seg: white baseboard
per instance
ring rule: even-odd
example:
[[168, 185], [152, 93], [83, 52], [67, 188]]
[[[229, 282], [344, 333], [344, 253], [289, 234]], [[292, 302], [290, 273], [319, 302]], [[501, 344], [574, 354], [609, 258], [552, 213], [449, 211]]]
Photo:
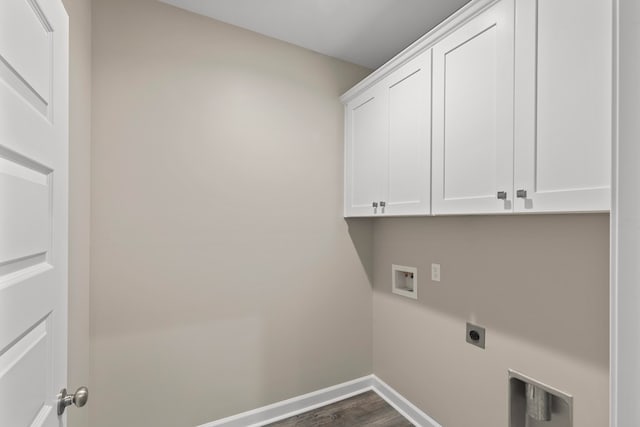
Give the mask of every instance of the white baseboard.
[[414, 425], [421, 427], [442, 427], [442, 426], [401, 395], [395, 390], [376, 376], [372, 374], [372, 389], [382, 398]]
[[258, 427], [284, 419], [372, 390], [391, 405], [395, 409], [417, 427], [443, 427], [373, 374], [364, 377], [299, 396], [212, 422], [204, 424], [197, 427]]
[[199, 426], [197, 427], [258, 427], [309, 411], [344, 399], [364, 392], [372, 389], [372, 375], [364, 377], [292, 398], [226, 418]]

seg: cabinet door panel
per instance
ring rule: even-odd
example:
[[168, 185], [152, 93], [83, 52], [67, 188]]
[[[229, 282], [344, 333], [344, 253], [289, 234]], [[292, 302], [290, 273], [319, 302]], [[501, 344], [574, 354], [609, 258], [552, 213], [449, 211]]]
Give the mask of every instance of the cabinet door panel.
[[610, 205], [611, 97], [611, 84], [612, 6], [610, 0], [518, 0], [517, 8], [516, 59], [516, 99], [515, 188], [527, 190], [527, 199], [517, 199], [515, 209], [520, 212], [571, 211], [591, 211], [608, 210]]
[[384, 186], [387, 180], [387, 130], [386, 109], [382, 91], [378, 88], [369, 91], [347, 105], [346, 122], [346, 163], [345, 208], [345, 216], [370, 216], [380, 212], [372, 208], [372, 203], [383, 200]]
[[431, 98], [431, 52], [426, 52], [397, 71], [384, 81], [388, 92], [389, 120], [389, 139], [388, 162], [389, 174], [385, 214], [393, 215], [424, 215], [430, 213]]
[[506, 191], [511, 200], [513, 178], [513, 0], [503, 0], [462, 26], [434, 47], [433, 172], [433, 214], [511, 213], [512, 205], [510, 200], [497, 200], [497, 191]]

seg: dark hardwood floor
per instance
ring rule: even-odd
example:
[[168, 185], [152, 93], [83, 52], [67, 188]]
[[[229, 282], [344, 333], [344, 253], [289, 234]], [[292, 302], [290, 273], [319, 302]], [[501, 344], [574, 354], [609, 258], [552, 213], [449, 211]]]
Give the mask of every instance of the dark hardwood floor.
[[409, 427], [414, 426], [374, 392], [370, 391], [332, 404], [268, 425], [267, 427], [309, 427], [330, 426], [341, 427], [364, 426], [389, 427]]

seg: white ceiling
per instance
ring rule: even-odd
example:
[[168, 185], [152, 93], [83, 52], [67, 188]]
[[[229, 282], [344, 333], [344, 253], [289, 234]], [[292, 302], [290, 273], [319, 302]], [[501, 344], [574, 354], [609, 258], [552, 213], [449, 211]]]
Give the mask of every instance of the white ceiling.
[[166, 3], [303, 47], [370, 68], [379, 67], [470, 0], [160, 0]]

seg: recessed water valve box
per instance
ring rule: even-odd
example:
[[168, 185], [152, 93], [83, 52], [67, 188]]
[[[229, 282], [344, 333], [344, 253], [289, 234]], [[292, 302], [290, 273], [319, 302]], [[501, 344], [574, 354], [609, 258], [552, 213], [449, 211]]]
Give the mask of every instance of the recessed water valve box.
[[414, 299], [417, 299], [417, 269], [413, 267], [408, 267], [393, 264], [392, 267], [392, 293]]
[[573, 427], [573, 397], [566, 393], [514, 370], [508, 370], [509, 390], [509, 427]]

